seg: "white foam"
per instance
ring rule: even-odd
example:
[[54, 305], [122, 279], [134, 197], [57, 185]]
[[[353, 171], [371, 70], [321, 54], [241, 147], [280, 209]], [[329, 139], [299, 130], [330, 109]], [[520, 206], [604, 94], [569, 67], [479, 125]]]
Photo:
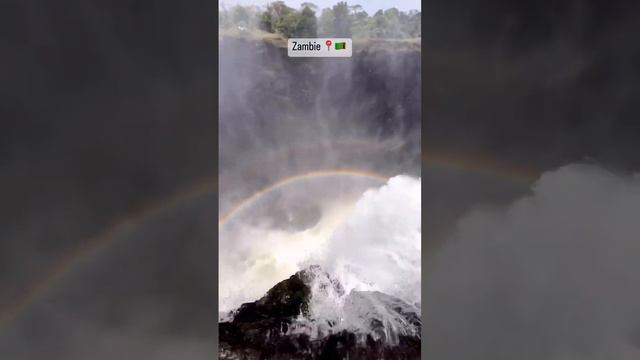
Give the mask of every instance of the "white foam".
[[345, 222], [338, 227], [327, 244], [316, 257], [316, 262], [333, 276], [337, 277], [348, 294], [351, 290], [368, 291], [378, 291], [398, 297], [412, 304], [421, 303], [421, 180], [406, 176], [397, 176], [390, 179], [382, 188], [366, 191], [356, 204], [354, 209]]
[[399, 335], [420, 336], [417, 324], [407, 321], [407, 314], [411, 313], [420, 316], [421, 290], [421, 263], [420, 180], [402, 175], [393, 178], [383, 187], [365, 192], [344, 222], [336, 229], [331, 238], [310, 260], [321, 266], [331, 277], [335, 277], [341, 287], [336, 287], [329, 277], [317, 274], [311, 283], [312, 295], [309, 308], [309, 316], [300, 318], [293, 331], [309, 333], [313, 338], [344, 330], [348, 330], [363, 337], [369, 335], [390, 343], [397, 343]]
[[[345, 313], [345, 304], [354, 298], [350, 291], [379, 291], [399, 298], [410, 304], [421, 303], [420, 295], [421, 271], [420, 267], [421, 239], [420, 214], [421, 180], [407, 176], [395, 176], [380, 188], [367, 190], [357, 201], [334, 204], [324, 212], [320, 221], [311, 228], [301, 231], [289, 231], [251, 226], [237, 227], [234, 239], [252, 239], [221, 244], [219, 296], [220, 311], [228, 311], [238, 307], [242, 303], [259, 299], [276, 283], [313, 264], [319, 265], [342, 284], [344, 292], [335, 291], [330, 288], [323, 292], [318, 291], [321, 283], [314, 283], [310, 307], [312, 324], [308, 324], [316, 333], [330, 331], [324, 324], [340, 322], [346, 327], [362, 327], [354, 324], [360, 321]], [[395, 324], [393, 316], [389, 316], [390, 321]]]

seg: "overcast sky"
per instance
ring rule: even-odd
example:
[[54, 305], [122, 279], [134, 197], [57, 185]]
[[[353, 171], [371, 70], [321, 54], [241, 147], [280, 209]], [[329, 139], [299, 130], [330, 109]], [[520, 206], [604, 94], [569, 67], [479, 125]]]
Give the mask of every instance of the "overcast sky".
[[[346, 1], [350, 5], [360, 4], [370, 15], [374, 14], [377, 10], [381, 9], [385, 10], [394, 7], [398, 8], [399, 10], [406, 11], [414, 9], [419, 11], [421, 8], [421, 2], [416, 0], [377, 0], [357, 1]], [[288, 0], [284, 2], [291, 7], [298, 8], [304, 2], [310, 2], [316, 4], [320, 9], [330, 7], [336, 4], [339, 0], [316, 0], [312, 1], [298, 0]], [[264, 6], [274, 0], [224, 0], [219, 2], [221, 6], [230, 7], [234, 5], [255, 5]]]

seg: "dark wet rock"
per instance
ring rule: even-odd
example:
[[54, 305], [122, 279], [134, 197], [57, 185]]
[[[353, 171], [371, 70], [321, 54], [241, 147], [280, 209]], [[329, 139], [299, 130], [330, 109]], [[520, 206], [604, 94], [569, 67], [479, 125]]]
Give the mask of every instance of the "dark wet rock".
[[372, 331], [370, 335], [343, 330], [328, 334], [318, 339], [312, 339], [308, 334], [290, 331], [298, 316], [307, 316], [311, 295], [312, 281], [315, 285], [315, 291], [332, 291], [344, 294], [344, 290], [340, 283], [330, 277], [319, 266], [312, 266], [277, 284], [262, 298], [254, 302], [243, 304], [233, 315], [233, 320], [219, 323], [220, 359], [410, 359], [420, 359], [421, 342], [419, 332], [421, 324], [419, 317], [410, 305], [394, 297], [376, 292], [358, 292], [355, 296], [355, 300], [365, 305], [373, 301], [379, 309], [382, 304], [384, 312], [391, 312], [402, 321], [411, 325], [412, 332], [404, 332], [394, 333], [393, 343], [380, 334], [389, 334], [384, 329], [384, 324], [378, 312], [366, 312]]

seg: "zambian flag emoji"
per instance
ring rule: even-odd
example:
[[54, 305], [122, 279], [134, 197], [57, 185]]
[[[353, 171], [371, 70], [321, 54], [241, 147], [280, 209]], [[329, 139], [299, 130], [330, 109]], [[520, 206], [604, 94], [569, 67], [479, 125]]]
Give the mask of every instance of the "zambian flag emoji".
[[338, 50], [342, 50], [346, 49], [346, 42], [336, 42], [335, 45], [335, 49]]

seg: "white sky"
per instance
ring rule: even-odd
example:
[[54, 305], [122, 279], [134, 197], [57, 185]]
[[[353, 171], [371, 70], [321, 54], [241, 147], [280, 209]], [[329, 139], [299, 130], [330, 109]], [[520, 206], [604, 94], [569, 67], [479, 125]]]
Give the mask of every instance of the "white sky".
[[[421, 10], [421, 0], [353, 0], [349, 1], [347, 0], [348, 5], [361, 5], [366, 12], [372, 15], [378, 10], [381, 9], [385, 10], [390, 8], [395, 7], [402, 11], [417, 10]], [[294, 8], [299, 8], [303, 2], [310, 2], [315, 4], [321, 9], [334, 6], [339, 0], [316, 0], [312, 1], [298, 0], [283, 0], [287, 5]], [[241, 5], [251, 5], [266, 6], [266, 4], [274, 0], [220, 0], [218, 4], [223, 4], [227, 7], [240, 4]]]

